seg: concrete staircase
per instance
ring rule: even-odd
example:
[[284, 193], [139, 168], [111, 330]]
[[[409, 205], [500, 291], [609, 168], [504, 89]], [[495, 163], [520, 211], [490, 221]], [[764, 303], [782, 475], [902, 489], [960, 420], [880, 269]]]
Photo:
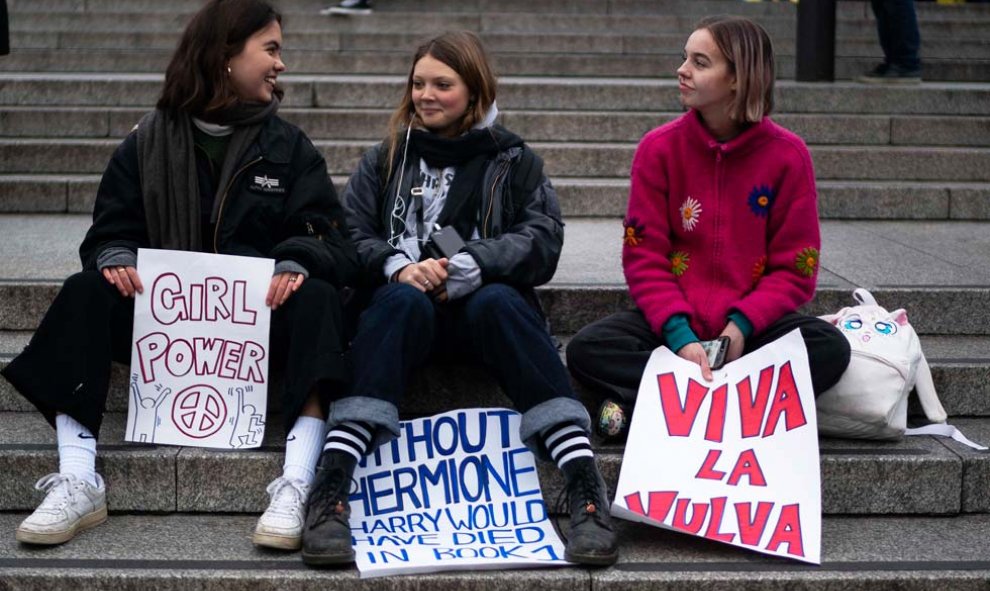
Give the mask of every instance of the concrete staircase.
[[[918, 87], [871, 87], [852, 82], [792, 83], [795, 9], [791, 3], [745, 3], [722, 0], [465, 0], [383, 0], [370, 17], [337, 19], [315, 16], [323, 0], [285, 0], [287, 95], [282, 115], [300, 125], [324, 152], [339, 189], [362, 151], [380, 138], [416, 41], [451, 27], [480, 31], [502, 74], [499, 97], [504, 122], [541, 152], [560, 194], [568, 224], [565, 251], [555, 280], [540, 291], [555, 331], [564, 341], [585, 324], [630, 304], [618, 262], [630, 158], [640, 135], [680, 113], [672, 74], [691, 24], [705, 13], [743, 13], [768, 27], [782, 56], [776, 120], [801, 134], [810, 145], [818, 174], [824, 243], [818, 295], [807, 311], [818, 314], [847, 304], [854, 286], [869, 286], [884, 306], [906, 308], [922, 339], [943, 403], [955, 422], [975, 441], [990, 442], [990, 46], [990, 5], [939, 6], [919, 3], [926, 82]], [[200, 3], [196, 0], [10, 0], [13, 54], [0, 62], [0, 367], [25, 345], [64, 278], [78, 269], [76, 247], [87, 229], [97, 181], [113, 149], [155, 100], [165, 63], [185, 19]], [[267, 500], [263, 488], [280, 470], [284, 437], [277, 417], [270, 418], [263, 448], [238, 453], [122, 443], [126, 408], [124, 368], [117, 367], [100, 451], [101, 470], [109, 484], [110, 522], [60, 548], [40, 550], [16, 545], [11, 530], [40, 500], [30, 485], [58, 465], [53, 432], [5, 382], [0, 382], [0, 542], [0, 589], [337, 589], [361, 584], [354, 569], [327, 573], [306, 570], [295, 555], [256, 550], [248, 534]], [[822, 439], [823, 567], [798, 566], [643, 526], [624, 525], [621, 564], [609, 569], [496, 572], [399, 577], [371, 584], [390, 588], [621, 589], [771, 588], [832, 589], [985, 589], [990, 582], [990, 455], [927, 436], [890, 444]], [[443, 373], [429, 368], [418, 376], [402, 412], [413, 417], [464, 406], [509, 404], [493, 381], [476, 368], [462, 367]], [[845, 80], [868, 68], [880, 56], [867, 3], [842, 2], [839, 6], [837, 73]], [[622, 446], [598, 445], [600, 464], [610, 484], [618, 477]], [[554, 499], [562, 482], [554, 469], [540, 473], [547, 499]]]

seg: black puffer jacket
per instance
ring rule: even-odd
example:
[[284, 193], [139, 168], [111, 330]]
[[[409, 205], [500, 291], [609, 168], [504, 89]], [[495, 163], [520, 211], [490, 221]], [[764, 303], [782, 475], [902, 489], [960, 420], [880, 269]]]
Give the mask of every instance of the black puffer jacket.
[[[347, 234], [345, 216], [328, 176], [325, 160], [306, 136], [296, 127], [273, 115], [264, 124], [257, 138], [242, 158], [227, 191], [220, 191], [215, 198], [222, 199], [214, 236], [203, 236], [203, 251], [224, 254], [271, 258], [277, 261], [293, 261], [305, 267], [311, 277], [323, 279], [338, 287], [353, 283], [358, 271], [356, 251]], [[138, 166], [137, 134], [133, 131], [116, 150], [103, 175], [97, 196], [93, 223], [80, 247], [80, 255], [84, 269], [96, 269], [97, 258], [105, 249], [123, 247], [136, 253], [138, 248], [149, 248]], [[203, 157], [197, 154], [200, 195], [212, 194], [211, 181]]]
[[[465, 249], [478, 262], [484, 283], [504, 283], [523, 288], [538, 286], [549, 281], [555, 273], [563, 243], [563, 226], [558, 200], [552, 185], [542, 171], [542, 161], [523, 145], [498, 151], [486, 164], [483, 175], [483, 190], [480, 208], [476, 216], [479, 239], [467, 241]], [[396, 200], [396, 182], [403, 177], [402, 195], [408, 196], [419, 171], [419, 158], [411, 152], [406, 160], [404, 173], [393, 172], [384, 191], [381, 186], [386, 148], [383, 142], [367, 151], [344, 191], [344, 202], [348, 212], [348, 223], [366, 277], [377, 283], [384, 282], [383, 267], [388, 257], [399, 252], [387, 242], [394, 230], [391, 219]], [[492, 134], [508, 137], [512, 134], [499, 126], [492, 126]], [[400, 167], [402, 148], [401, 144], [397, 150], [395, 168]]]

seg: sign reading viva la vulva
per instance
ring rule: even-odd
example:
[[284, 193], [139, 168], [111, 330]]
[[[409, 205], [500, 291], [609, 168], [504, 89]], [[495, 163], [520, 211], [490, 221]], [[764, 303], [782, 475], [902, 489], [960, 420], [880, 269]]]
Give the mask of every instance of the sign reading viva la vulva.
[[144, 286], [143, 294], [136, 294], [129, 386], [128, 422], [125, 437], [128, 441], [228, 449], [260, 447], [264, 430], [268, 384], [270, 309], [264, 304], [275, 262], [269, 259], [150, 249], [139, 250], [137, 270]]
[[653, 352], [641, 381], [612, 511], [613, 515], [757, 551], [816, 564], [820, 563], [821, 511], [820, 474], [816, 414], [805, 346], [798, 330], [714, 372], [714, 382], [704, 382], [698, 365], [680, 358], [664, 347]]
[[564, 548], [547, 517], [533, 455], [519, 439], [520, 414], [507, 409], [465, 409], [400, 423], [401, 436], [364, 458], [354, 474], [357, 489], [349, 498], [352, 514], [350, 520], [357, 565], [362, 578], [396, 574], [464, 570], [527, 568], [567, 565], [563, 558]]

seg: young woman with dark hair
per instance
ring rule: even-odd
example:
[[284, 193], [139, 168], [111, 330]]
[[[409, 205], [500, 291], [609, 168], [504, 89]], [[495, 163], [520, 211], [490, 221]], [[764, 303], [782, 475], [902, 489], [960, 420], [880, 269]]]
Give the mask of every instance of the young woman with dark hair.
[[568, 345], [567, 357], [570, 373], [605, 398], [595, 427], [605, 436], [623, 436], [644, 369], [654, 349], [664, 344], [679, 356], [699, 364], [706, 379], [713, 378], [701, 341], [726, 335], [730, 340], [726, 361], [732, 361], [799, 328], [807, 346], [815, 394], [821, 393], [837, 381], [849, 363], [849, 343], [832, 324], [796, 311], [814, 295], [819, 265], [820, 236], [813, 165], [803, 140], [771, 120], [775, 74], [771, 39], [762, 27], [742, 17], [711, 17], [700, 22], [686, 42], [683, 64], [677, 69], [681, 102], [689, 111], [681, 117], [644, 135], [632, 162], [630, 195], [623, 237], [623, 270], [636, 308], [615, 314], [583, 328]]
[[[350, 282], [357, 272], [357, 255], [347, 235], [345, 218], [328, 177], [324, 159], [302, 132], [276, 115], [282, 93], [276, 81], [283, 70], [281, 16], [264, 0], [212, 0], [191, 19], [169, 66], [157, 109], [146, 115], [115, 151], [98, 189], [93, 222], [79, 250], [84, 270], [68, 278], [28, 346], [2, 373], [57, 428], [60, 470], [41, 479], [35, 487], [48, 493], [43, 503], [16, 529], [17, 540], [38, 544], [59, 544], [106, 519], [105, 485], [95, 470], [96, 447], [108, 393], [111, 360], [129, 363], [135, 292], [144, 290], [136, 269], [138, 248], [156, 248], [272, 258], [277, 262], [265, 303], [272, 308], [270, 346], [271, 370], [282, 373], [281, 406], [288, 436], [283, 474], [267, 488], [273, 500], [255, 529], [254, 543], [280, 548], [299, 548], [306, 496], [322, 446], [325, 410], [331, 397], [342, 392], [348, 375], [342, 355], [341, 313], [336, 288]], [[279, 192], [265, 191], [257, 177], [279, 180]]]
[[608, 515], [608, 496], [588, 439], [590, 420], [584, 406], [576, 399], [532, 289], [550, 280], [556, 268], [564, 237], [557, 198], [538, 158], [520, 137], [496, 124], [496, 81], [479, 38], [468, 32], [443, 34], [420, 47], [413, 57], [404, 94], [394, 114], [386, 141], [367, 152], [350, 180], [344, 196], [351, 231], [364, 270], [374, 285], [352, 341], [354, 379], [348, 395], [331, 405], [327, 443], [309, 505], [302, 558], [310, 564], [336, 564], [354, 561], [349, 524], [348, 492], [356, 462], [379, 445], [400, 435], [397, 405], [404, 394], [411, 370], [433, 358], [481, 361], [495, 376], [506, 394], [523, 414], [520, 437], [536, 454], [554, 461], [565, 474], [572, 528], [566, 549], [566, 559], [586, 564], [612, 564], [617, 556], [615, 536]]

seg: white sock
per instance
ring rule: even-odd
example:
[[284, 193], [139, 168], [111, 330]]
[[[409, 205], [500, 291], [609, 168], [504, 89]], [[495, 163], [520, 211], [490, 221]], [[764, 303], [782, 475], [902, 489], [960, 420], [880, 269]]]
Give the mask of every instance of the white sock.
[[283, 470], [283, 477], [298, 480], [308, 485], [312, 482], [315, 475], [315, 468], [322, 450], [325, 427], [325, 421], [314, 417], [300, 416], [293, 426], [286, 440], [286, 449]]
[[94, 486], [98, 486], [95, 468], [96, 454], [96, 439], [88, 429], [71, 417], [65, 414], [59, 413], [55, 415], [59, 457], [59, 472], [65, 474], [71, 474], [89, 483]]

